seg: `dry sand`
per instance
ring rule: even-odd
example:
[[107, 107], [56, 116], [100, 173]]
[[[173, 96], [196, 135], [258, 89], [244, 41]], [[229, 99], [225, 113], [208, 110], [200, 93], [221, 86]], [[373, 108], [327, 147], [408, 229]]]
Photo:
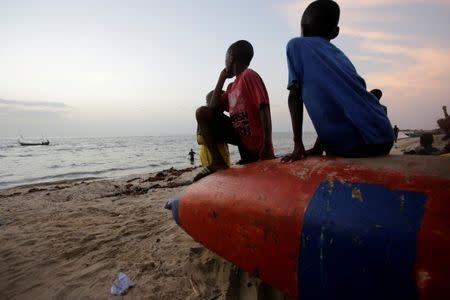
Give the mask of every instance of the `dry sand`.
[[163, 208], [166, 201], [181, 192], [198, 171], [189, 169], [180, 171], [171, 169], [161, 173], [142, 176], [134, 176], [117, 180], [86, 181], [52, 184], [43, 184], [0, 191], [0, 299], [113, 299], [110, 290], [113, 280], [119, 271], [126, 273], [136, 284], [124, 298], [132, 299], [257, 299], [257, 291], [265, 288], [281, 300], [282, 295], [274, 290], [261, 285], [258, 280], [241, 271], [194, 241], [172, 220], [171, 213]]
[[[108, 299], [117, 298], [110, 294], [111, 284], [119, 271], [126, 273], [135, 285], [124, 298], [128, 299], [284, 299], [283, 294], [260, 283], [259, 280], [240, 270], [194, 241], [172, 220], [171, 213], [163, 208], [167, 200], [182, 192], [198, 170], [190, 169], [180, 171], [171, 169], [157, 174], [149, 174], [112, 180], [65, 182], [54, 184], [43, 184], [0, 191], [0, 299]], [[401, 139], [393, 149], [392, 154], [401, 154], [404, 149], [418, 145], [418, 139]]]

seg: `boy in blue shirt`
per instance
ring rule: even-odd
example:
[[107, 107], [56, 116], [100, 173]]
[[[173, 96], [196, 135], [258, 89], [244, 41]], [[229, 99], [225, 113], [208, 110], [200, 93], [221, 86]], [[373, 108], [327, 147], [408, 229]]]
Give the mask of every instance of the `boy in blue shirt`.
[[[393, 145], [394, 135], [389, 119], [375, 96], [367, 91], [365, 82], [357, 73], [353, 65], [343, 52], [329, 42], [338, 36], [339, 32], [338, 24], [340, 12], [339, 6], [332, 0], [319, 0], [311, 3], [304, 12], [301, 21], [301, 37], [291, 39], [287, 45], [287, 57], [289, 73], [288, 89], [290, 90], [288, 99], [294, 135], [294, 151], [285, 157], [282, 161], [294, 161], [304, 157], [308, 154], [319, 155], [324, 151], [328, 154], [345, 157], [368, 157], [388, 154]], [[311, 150], [305, 151], [302, 139], [303, 103], [306, 108], [319, 137]]]

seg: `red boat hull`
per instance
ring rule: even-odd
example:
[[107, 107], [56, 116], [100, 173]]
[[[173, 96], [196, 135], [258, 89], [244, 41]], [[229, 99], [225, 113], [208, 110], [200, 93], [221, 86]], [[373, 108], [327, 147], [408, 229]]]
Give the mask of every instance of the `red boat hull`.
[[181, 197], [171, 203], [172, 211], [178, 224], [197, 241], [246, 271], [256, 273], [262, 280], [296, 298], [337, 299], [402, 299], [406, 298], [435, 299], [450, 298], [450, 159], [439, 157], [413, 157], [392, 156], [370, 159], [349, 159], [313, 158], [285, 165], [277, 160], [260, 162], [241, 167], [232, 168], [206, 177], [188, 188]]

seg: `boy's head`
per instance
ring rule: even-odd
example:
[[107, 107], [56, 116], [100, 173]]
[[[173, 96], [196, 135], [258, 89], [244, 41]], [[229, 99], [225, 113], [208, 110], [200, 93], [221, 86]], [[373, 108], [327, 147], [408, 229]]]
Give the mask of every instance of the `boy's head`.
[[301, 23], [301, 30], [302, 36], [306, 37], [319, 36], [331, 40], [337, 37], [339, 33], [339, 29], [338, 25], [340, 14], [340, 9], [337, 3], [333, 1], [329, 0], [317, 0], [308, 5], [304, 12], [302, 16]]
[[226, 70], [232, 75], [234, 76], [236, 71], [236, 67], [248, 67], [253, 57], [254, 53], [252, 45], [246, 40], [239, 40], [231, 45], [228, 49], [226, 54], [225, 65]]
[[374, 95], [378, 100], [380, 100], [382, 96], [382, 91], [379, 89], [374, 89], [369, 92]]

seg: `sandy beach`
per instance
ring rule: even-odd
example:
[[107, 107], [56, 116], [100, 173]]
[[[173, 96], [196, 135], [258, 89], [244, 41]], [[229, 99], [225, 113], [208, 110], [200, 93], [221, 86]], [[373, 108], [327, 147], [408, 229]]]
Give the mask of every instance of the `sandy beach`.
[[165, 202], [182, 191], [198, 170], [194, 169], [177, 170], [171, 169], [159, 173], [128, 177], [117, 180], [83, 181], [53, 184], [42, 184], [0, 191], [0, 299], [112, 299], [110, 288], [118, 272], [126, 273], [135, 285], [125, 297], [129, 299], [256, 299], [259, 281], [241, 271], [195, 242], [175, 224], [169, 211], [164, 209]]
[[[124, 299], [258, 299], [258, 292], [272, 299], [284, 299], [282, 294], [261, 284], [259, 280], [240, 270], [192, 240], [172, 219], [170, 212], [163, 208], [166, 201], [180, 193], [190, 184], [199, 168], [191, 168], [182, 170], [170, 169], [157, 173], [131, 176], [119, 179], [64, 182], [19, 187], [0, 191], [0, 299], [109, 299], [118, 298], [110, 294], [111, 285], [118, 272], [123, 272], [129, 276], [134, 284]], [[393, 155], [401, 154], [403, 150], [418, 145], [418, 138], [407, 138], [399, 141], [392, 150]], [[440, 146], [440, 140], [437, 136], [435, 146]]]

